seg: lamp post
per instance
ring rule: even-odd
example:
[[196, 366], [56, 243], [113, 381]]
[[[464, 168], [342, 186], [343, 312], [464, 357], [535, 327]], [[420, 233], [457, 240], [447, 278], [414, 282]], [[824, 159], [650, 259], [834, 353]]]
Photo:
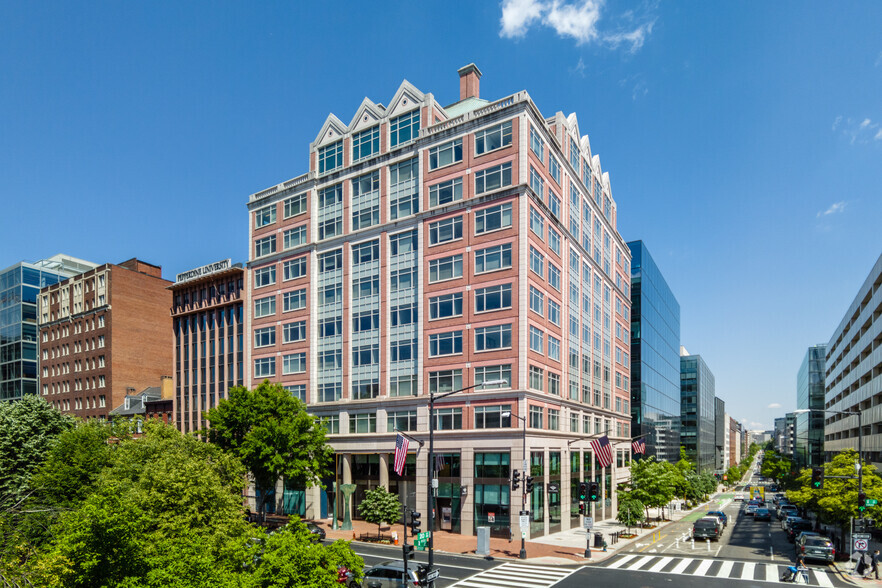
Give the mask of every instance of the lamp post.
[[[502, 379], [484, 382], [463, 388], [440, 394], [434, 394], [430, 392], [429, 399], [429, 441], [427, 495], [428, 525], [428, 529], [430, 533], [428, 541], [428, 567], [431, 572], [433, 568], [434, 557], [433, 552], [434, 528], [434, 469], [434, 407], [435, 401], [461, 392], [480, 387], [507, 385], [509, 381]], [[429, 584], [434, 586], [434, 581]]]
[[863, 434], [862, 429], [862, 413], [860, 410], [854, 411], [841, 411], [822, 409], [796, 409], [793, 414], [800, 414], [804, 413], [817, 412], [837, 414], [848, 416], [857, 416], [858, 422], [858, 495], [862, 494], [862, 473], [863, 469], [862, 458], [862, 438]]
[[[510, 417], [514, 417], [522, 421], [523, 425], [523, 442], [522, 446], [523, 464], [524, 473], [523, 471], [522, 502], [522, 510], [524, 510], [527, 502], [526, 489], [526, 477], [529, 475], [527, 471], [529, 464], [526, 452], [526, 435], [527, 421], [526, 417], [513, 414], [511, 411], [505, 411], [501, 413], [501, 418]], [[525, 540], [523, 532], [521, 534], [521, 548], [519, 554], [519, 559], [526, 559]], [[511, 521], [511, 514], [510, 516], [510, 523]]]

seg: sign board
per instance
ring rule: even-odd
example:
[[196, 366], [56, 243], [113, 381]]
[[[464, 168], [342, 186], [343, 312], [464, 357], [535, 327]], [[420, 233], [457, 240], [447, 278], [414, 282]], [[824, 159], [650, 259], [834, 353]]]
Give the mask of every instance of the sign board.
[[440, 577], [440, 569], [436, 568], [432, 568], [434, 569], [429, 570], [427, 574], [426, 575], [426, 579], [428, 582], [432, 582]]
[[529, 516], [527, 515], [520, 515], [519, 518], [519, 525], [521, 529], [525, 529], [529, 527]]
[[878, 505], [878, 500], [876, 499], [867, 499], [866, 498], [865, 503], [867, 507], [874, 506]]
[[583, 523], [583, 527], [587, 530], [589, 531], [593, 529], [593, 518], [591, 517], [585, 517]]
[[220, 261], [187, 271], [176, 275], [176, 283], [184, 282], [229, 269], [232, 266], [231, 259], [225, 259], [227, 260]]
[[551, 494], [556, 494], [560, 493], [560, 488], [558, 483], [556, 482], [552, 482], [548, 484], [548, 493]]
[[487, 516], [488, 523], [495, 523], [495, 513], [491, 512], [489, 512]]
[[854, 551], [864, 551], [868, 549], [868, 539], [854, 539]]
[[860, 539], [865, 540], [869, 540], [872, 536], [868, 533], [852, 533], [852, 538], [856, 540]]

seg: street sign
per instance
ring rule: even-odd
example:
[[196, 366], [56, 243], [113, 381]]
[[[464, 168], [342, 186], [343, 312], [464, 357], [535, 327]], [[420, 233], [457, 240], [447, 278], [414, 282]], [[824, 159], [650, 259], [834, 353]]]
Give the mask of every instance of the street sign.
[[593, 529], [593, 518], [591, 517], [584, 517], [584, 520], [583, 525], [585, 529], [589, 531]]
[[440, 569], [436, 568], [433, 568], [428, 572], [426, 576], [426, 581], [431, 582], [439, 578], [440, 574]]
[[552, 482], [548, 484], [548, 493], [551, 494], [556, 494], [560, 493], [560, 489], [559, 484], [555, 482]]
[[525, 529], [529, 527], [529, 516], [527, 515], [523, 515], [519, 516], [519, 525], [521, 529]]
[[868, 549], [868, 539], [854, 539], [854, 551], [864, 551]]
[[428, 540], [431, 535], [431, 531], [420, 532], [420, 533], [414, 537], [413, 543], [415, 548], [421, 551], [425, 550], [427, 546]]
[[852, 533], [852, 538], [856, 540], [869, 540], [872, 536], [868, 533]]
[[876, 499], [866, 499], [865, 503], [867, 507], [871, 506], [875, 506], [878, 504], [878, 500]]

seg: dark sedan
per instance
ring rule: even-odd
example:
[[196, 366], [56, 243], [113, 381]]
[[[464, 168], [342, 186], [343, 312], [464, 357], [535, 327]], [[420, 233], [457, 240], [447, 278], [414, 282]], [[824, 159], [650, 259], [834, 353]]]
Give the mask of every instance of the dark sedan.
[[755, 511], [754, 518], [755, 521], [764, 521], [771, 522], [771, 513], [769, 509], [765, 508], [759, 508]]
[[323, 541], [326, 537], [326, 533], [324, 529], [314, 523], [310, 522], [305, 522], [306, 526], [310, 534], [314, 535], [318, 541]]

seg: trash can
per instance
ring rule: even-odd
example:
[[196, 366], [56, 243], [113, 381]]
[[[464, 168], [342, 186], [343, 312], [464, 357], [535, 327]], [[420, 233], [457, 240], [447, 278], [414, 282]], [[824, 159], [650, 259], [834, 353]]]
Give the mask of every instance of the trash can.
[[490, 553], [489, 545], [490, 537], [490, 527], [477, 527], [477, 546], [476, 553], [477, 555], [488, 556]]
[[602, 533], [598, 532], [594, 533], [594, 542], [593, 547], [598, 548], [602, 548], [603, 546], [603, 537]]

